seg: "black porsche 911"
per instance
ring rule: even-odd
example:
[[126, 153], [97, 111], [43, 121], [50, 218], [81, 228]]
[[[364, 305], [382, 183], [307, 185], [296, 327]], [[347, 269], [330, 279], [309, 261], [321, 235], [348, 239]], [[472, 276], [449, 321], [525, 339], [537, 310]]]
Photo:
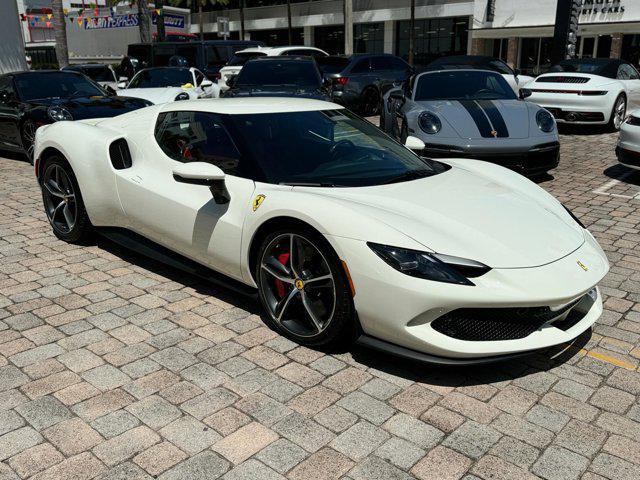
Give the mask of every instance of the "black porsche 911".
[[33, 144], [37, 127], [58, 121], [94, 118], [111, 117], [152, 104], [142, 99], [112, 96], [80, 72], [57, 71], [35, 71], [11, 73], [0, 76], [0, 149], [10, 150], [24, 153], [33, 163]]

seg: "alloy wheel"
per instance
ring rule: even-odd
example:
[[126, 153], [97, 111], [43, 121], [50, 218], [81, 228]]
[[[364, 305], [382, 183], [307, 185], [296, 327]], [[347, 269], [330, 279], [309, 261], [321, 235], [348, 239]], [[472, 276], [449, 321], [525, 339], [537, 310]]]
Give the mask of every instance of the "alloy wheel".
[[36, 132], [36, 127], [34, 123], [30, 121], [26, 121], [23, 125], [22, 130], [22, 136], [23, 146], [25, 149], [29, 161], [33, 164], [34, 158], [35, 134]]
[[77, 218], [77, 206], [75, 192], [70, 177], [63, 167], [57, 164], [51, 164], [45, 171], [43, 176], [42, 185], [45, 209], [48, 219], [54, 229], [61, 233], [69, 233], [74, 228]]
[[309, 239], [297, 234], [287, 233], [275, 237], [267, 246], [260, 260], [260, 287], [269, 314], [276, 323], [294, 335], [305, 337], [314, 337], [325, 331], [333, 318], [336, 305], [336, 283], [328, 263], [321, 251]]
[[363, 115], [368, 117], [378, 114], [380, 106], [380, 101], [379, 96], [377, 92], [374, 88], [370, 88], [365, 91], [363, 101]]
[[623, 97], [619, 97], [615, 104], [614, 111], [614, 126], [616, 130], [619, 130], [621, 126], [625, 119], [626, 113], [626, 102]]

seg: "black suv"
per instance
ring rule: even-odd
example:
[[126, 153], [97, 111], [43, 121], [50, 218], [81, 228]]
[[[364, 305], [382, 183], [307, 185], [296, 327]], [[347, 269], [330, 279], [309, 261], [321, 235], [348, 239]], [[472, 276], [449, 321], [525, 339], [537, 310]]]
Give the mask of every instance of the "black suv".
[[[137, 43], [128, 45], [127, 59], [134, 59], [136, 71], [144, 68], [162, 66], [169, 66], [169, 62], [172, 57], [181, 57], [185, 59], [189, 67], [195, 67], [202, 71], [210, 80], [217, 81], [219, 77], [219, 71], [236, 52], [251, 47], [264, 46], [263, 42], [258, 41], [222, 40], [203, 40], [205, 41]], [[126, 75], [132, 77], [131, 70]], [[123, 70], [128, 69], [124, 65]]]
[[401, 84], [414, 73], [414, 69], [402, 59], [396, 56], [388, 54], [357, 54], [348, 56], [332, 56], [315, 58], [324, 77], [331, 81], [332, 98], [335, 102], [356, 110], [364, 116], [376, 115], [379, 111], [382, 96], [388, 89]]
[[273, 56], [271, 57], [259, 57], [247, 61], [238, 75], [227, 80], [230, 89], [223, 93], [222, 97], [236, 97], [257, 96], [261, 97], [272, 96], [311, 98], [327, 101], [331, 101], [330, 93], [328, 87], [328, 82], [324, 81], [313, 58], [298, 56]]

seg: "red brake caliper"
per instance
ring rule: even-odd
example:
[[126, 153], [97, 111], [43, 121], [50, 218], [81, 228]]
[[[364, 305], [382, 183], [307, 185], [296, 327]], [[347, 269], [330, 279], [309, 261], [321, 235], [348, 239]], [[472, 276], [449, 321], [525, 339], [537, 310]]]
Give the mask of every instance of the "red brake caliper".
[[[284, 297], [286, 293], [285, 283], [277, 278], [275, 281], [278, 294], [280, 298]], [[290, 257], [290, 253], [283, 253], [279, 255], [278, 254], [277, 259], [282, 265], [286, 265]]]

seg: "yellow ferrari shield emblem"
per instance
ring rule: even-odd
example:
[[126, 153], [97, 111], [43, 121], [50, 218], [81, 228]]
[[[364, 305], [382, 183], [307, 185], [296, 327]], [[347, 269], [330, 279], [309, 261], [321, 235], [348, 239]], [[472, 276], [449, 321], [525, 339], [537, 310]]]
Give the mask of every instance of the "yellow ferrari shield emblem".
[[294, 284], [296, 288], [296, 289], [301, 290], [304, 288], [304, 284], [303, 280], [299, 279], [296, 279]]
[[260, 194], [256, 196], [252, 203], [252, 208], [254, 212], [258, 209], [263, 202], [266, 197], [262, 194]]
[[588, 267], [584, 264], [581, 261], [577, 260], [577, 263], [585, 272], [588, 271]]

